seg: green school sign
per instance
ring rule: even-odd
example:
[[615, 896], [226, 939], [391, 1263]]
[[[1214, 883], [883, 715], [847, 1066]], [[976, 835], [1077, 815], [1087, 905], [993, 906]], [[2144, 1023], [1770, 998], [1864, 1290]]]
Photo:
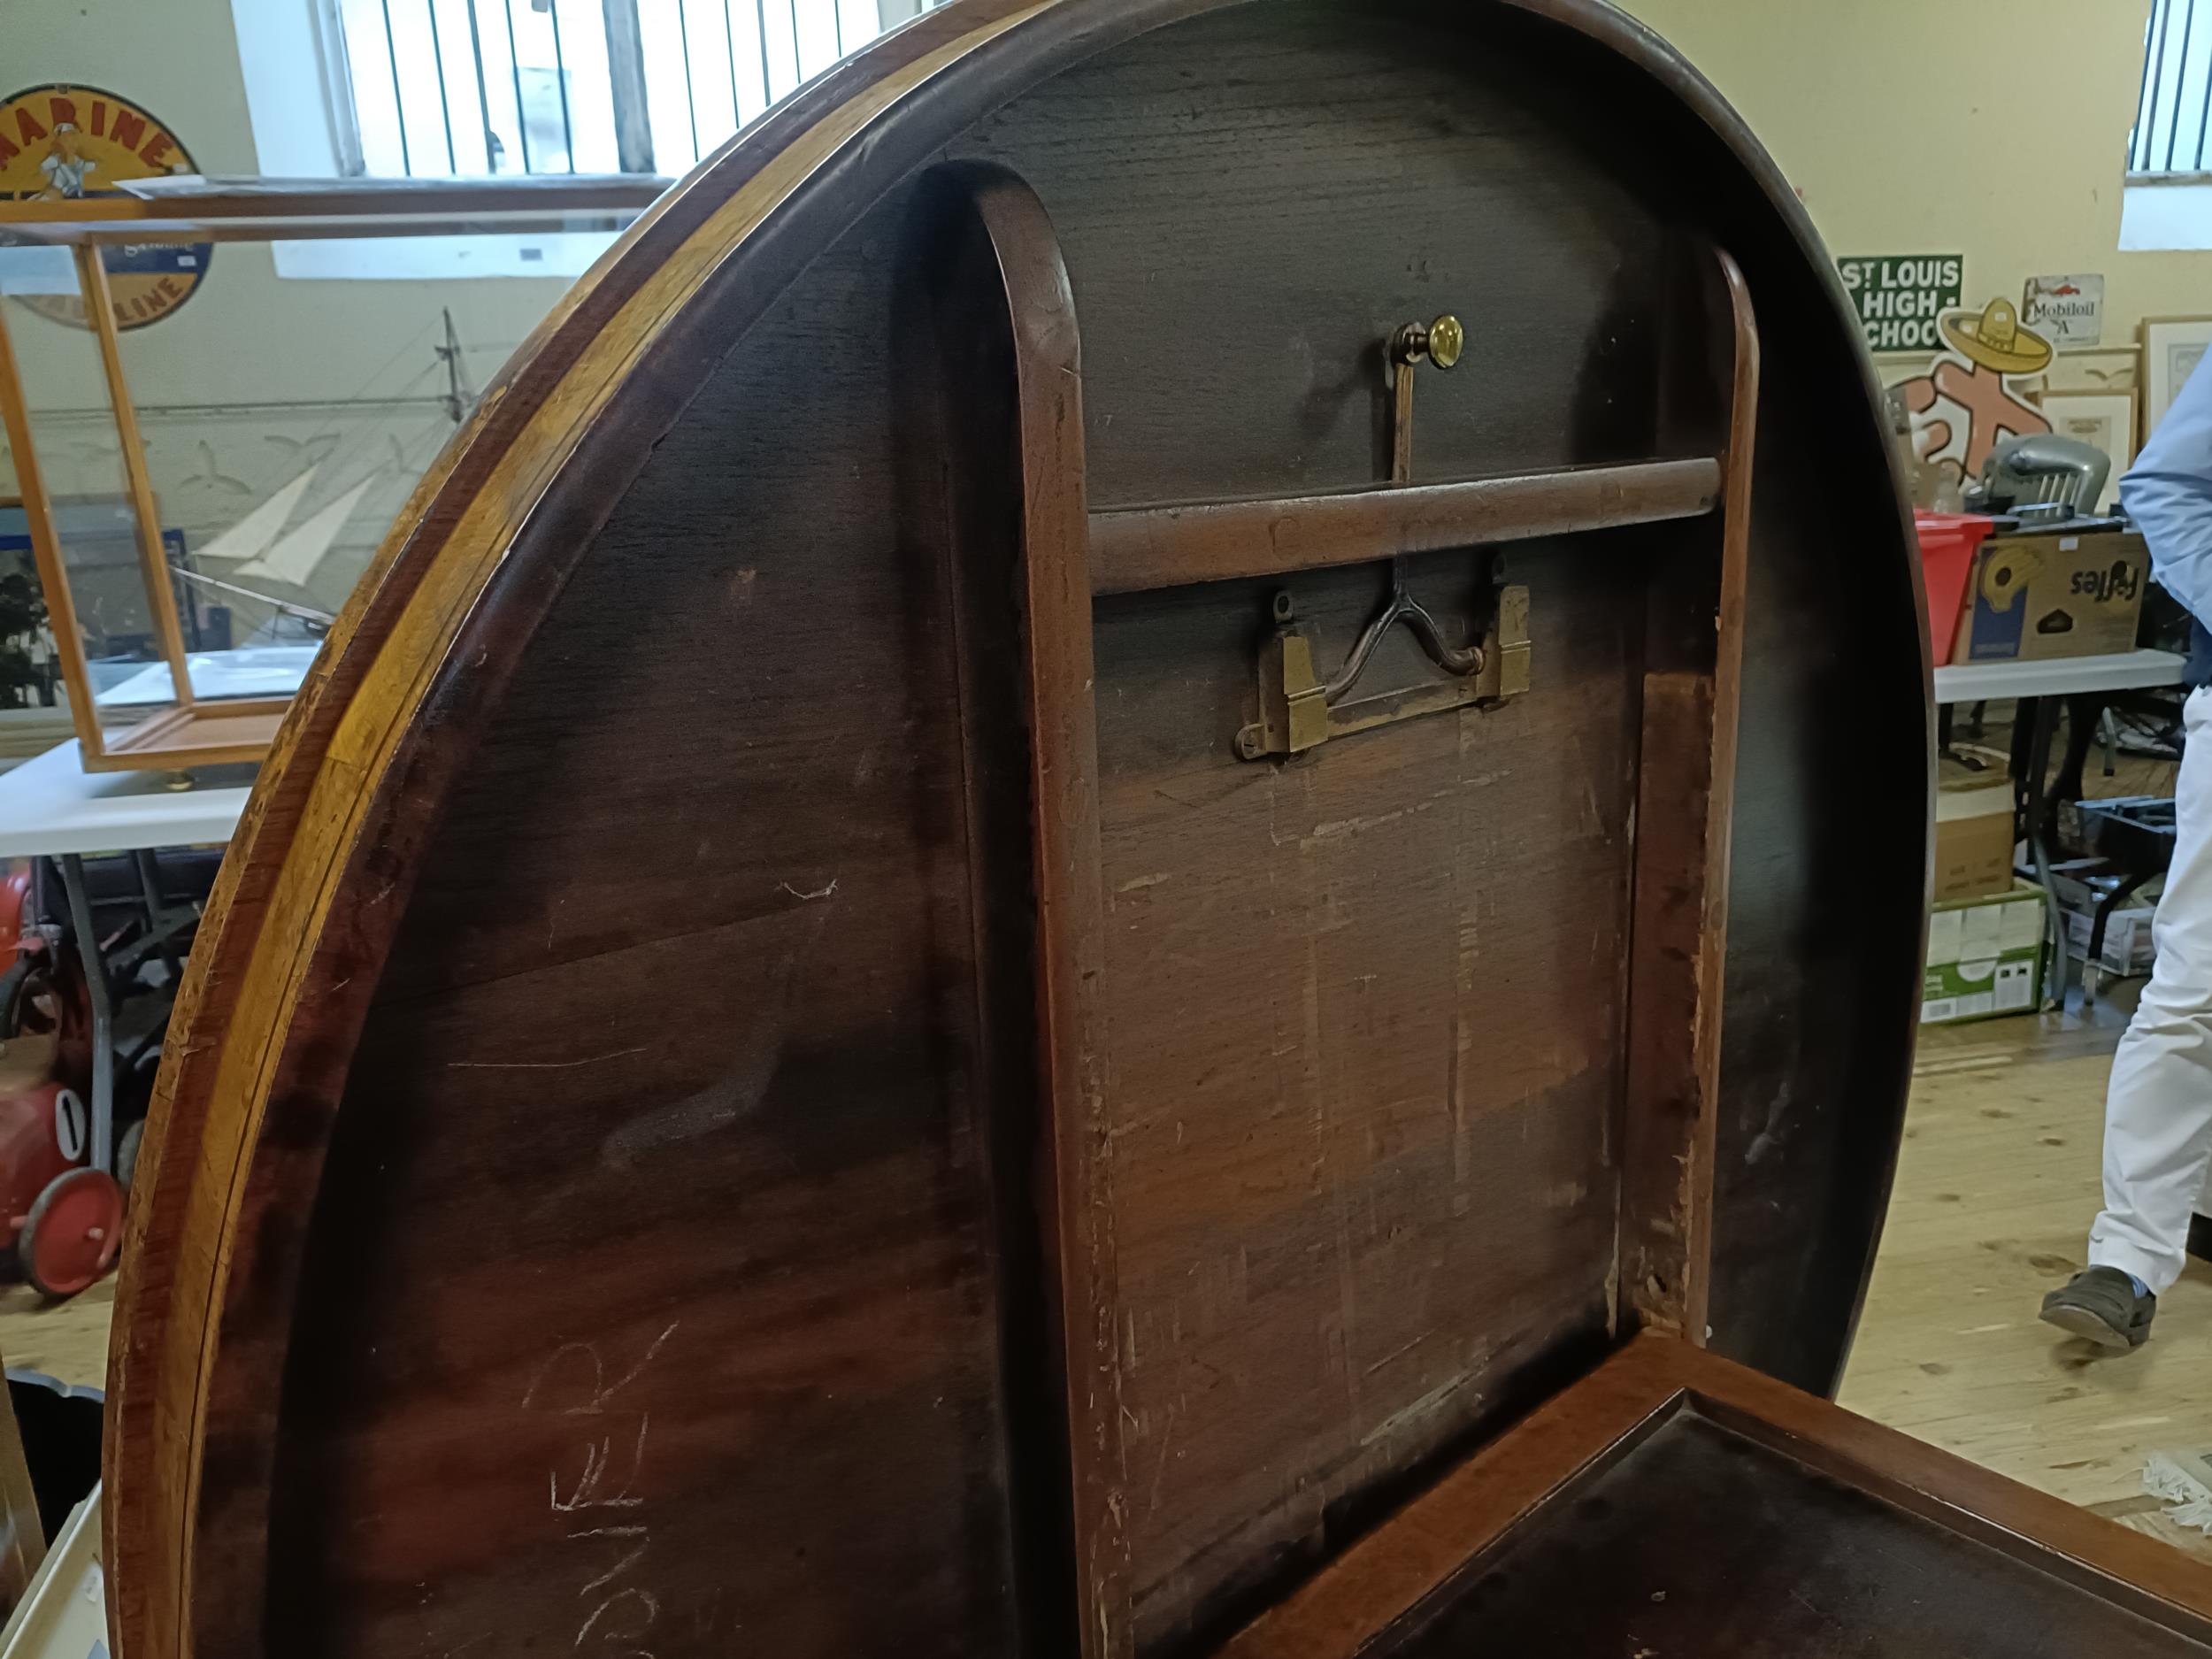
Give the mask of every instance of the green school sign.
[[1838, 269], [1863, 328], [1870, 349], [1878, 353], [1934, 351], [1943, 345], [1939, 326], [1941, 314], [1959, 308], [1962, 301], [1962, 254], [1874, 257], [1839, 260]]

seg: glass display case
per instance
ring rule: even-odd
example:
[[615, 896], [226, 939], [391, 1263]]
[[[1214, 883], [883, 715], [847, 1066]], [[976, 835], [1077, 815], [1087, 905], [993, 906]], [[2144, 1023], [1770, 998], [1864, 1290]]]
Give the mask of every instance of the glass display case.
[[[380, 355], [397, 327], [396, 384], [301, 400], [213, 396], [196, 405], [171, 405], [155, 446], [173, 488], [160, 490], [125, 365], [137, 288], [182, 263], [196, 287], [219, 242], [342, 242], [395, 237], [539, 238], [616, 234], [662, 191], [665, 180], [629, 175], [465, 180], [272, 180], [187, 177], [134, 181], [109, 195], [0, 202], [0, 424], [13, 483], [0, 477], [0, 703], [64, 700], [87, 770], [174, 770], [260, 759], [383, 527], [474, 401], [452, 305], [428, 314], [353, 303], [342, 335], [323, 334], [331, 390], [348, 374], [338, 349]], [[191, 312], [163, 325], [164, 384], [242, 385], [252, 379], [236, 312], [195, 337]], [[502, 357], [561, 291], [547, 280], [506, 307], [523, 313], [485, 354]], [[277, 360], [314, 354], [315, 333], [271, 322], [261, 342]], [[326, 288], [317, 302], [345, 308], [342, 294]]]

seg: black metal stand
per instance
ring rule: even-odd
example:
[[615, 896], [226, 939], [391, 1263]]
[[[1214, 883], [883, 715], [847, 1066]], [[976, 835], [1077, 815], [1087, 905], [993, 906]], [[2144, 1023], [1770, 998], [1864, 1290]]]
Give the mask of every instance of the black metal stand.
[[2045, 1007], [2063, 1007], [2070, 976], [2064, 915], [2055, 887], [2048, 837], [2054, 805], [2046, 784], [2059, 709], [2059, 699], [2049, 697], [2019, 699], [2013, 728], [2012, 767], [2016, 793], [2016, 825], [2021, 839], [2027, 844], [2034, 875], [2045, 893], [2053, 964], [2045, 988]]

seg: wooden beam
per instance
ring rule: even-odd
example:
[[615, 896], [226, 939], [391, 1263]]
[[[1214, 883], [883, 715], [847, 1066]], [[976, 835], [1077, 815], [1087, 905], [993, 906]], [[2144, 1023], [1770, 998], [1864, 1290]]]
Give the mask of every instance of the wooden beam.
[[136, 181], [118, 194], [60, 200], [31, 199], [0, 203], [0, 231], [14, 241], [58, 245], [288, 240], [306, 238], [450, 234], [469, 233], [525, 234], [598, 228], [626, 225], [670, 187], [671, 180], [650, 176], [612, 175], [472, 180], [297, 180], [259, 178]]
[[265, 757], [289, 708], [288, 699], [241, 699], [209, 702], [163, 710], [142, 722], [109, 734], [103, 755], [85, 758], [87, 771], [180, 771], [200, 766], [257, 763]]
[[172, 576], [163, 550], [158, 514], [147, 466], [142, 439], [122, 365], [111, 293], [99, 249], [80, 245], [74, 255], [88, 322], [97, 340], [134, 512], [142, 571], [157, 635], [173, 679], [173, 701], [187, 707], [195, 701]]
[[1697, 517], [1711, 511], [1719, 497], [1722, 468], [1717, 460], [1700, 457], [1327, 495], [1102, 512], [1091, 518], [1092, 590], [1107, 595], [1374, 561], [1410, 553]]
[[1620, 1259], [1620, 1300], [1639, 1322], [1704, 1343], [1708, 1332], [1730, 854], [1747, 576], [1753, 451], [1759, 388], [1759, 343], [1747, 289], [1732, 258], [1715, 251], [1706, 320], [1728, 413], [1723, 508], [1714, 541], [1693, 540], [1655, 570], [1648, 606], [1630, 960]]
[[2027, 1563], [2170, 1629], [2194, 1632], [2212, 1613], [2212, 1582], [2200, 1564], [2166, 1545], [1671, 1337], [1644, 1334], [1462, 1463], [1331, 1562], [1286, 1601], [1254, 1621], [1220, 1649], [1221, 1659], [1334, 1659], [1385, 1650], [1459, 1586], [1472, 1583], [1469, 1564], [1546, 1506], [1562, 1502], [1683, 1411], [1717, 1422], [1861, 1494], [1986, 1546], [1995, 1555]]
[[24, 1601], [49, 1548], [25, 1452], [24, 1441], [10, 1394], [0, 1390], [0, 1609], [12, 1614]]
[[47, 609], [49, 627], [59, 657], [71, 717], [84, 759], [89, 764], [102, 754], [102, 734], [96, 715], [89, 676], [61, 550], [30, 429], [28, 410], [3, 305], [0, 309], [0, 430], [4, 430], [12, 459], [35, 564]]
[[1044, 206], [1027, 185], [1008, 174], [979, 184], [974, 204], [1000, 268], [1014, 339], [1022, 488], [1021, 553], [1026, 618], [1035, 881], [1040, 1062], [1051, 1163], [1048, 1217], [1056, 1248], [1065, 1363], [1080, 1652], [1086, 1659], [1125, 1659], [1133, 1650], [1123, 1462], [1114, 1230], [1103, 1126], [1105, 910], [1102, 867], [1092, 611], [1079, 349], [1071, 282]]

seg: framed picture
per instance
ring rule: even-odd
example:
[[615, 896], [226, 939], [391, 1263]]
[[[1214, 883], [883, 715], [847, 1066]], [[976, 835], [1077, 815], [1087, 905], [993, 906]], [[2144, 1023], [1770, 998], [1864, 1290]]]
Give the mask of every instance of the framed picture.
[[2147, 440], [2212, 343], [2212, 317], [2146, 318], [2140, 326], [2144, 364], [2140, 438]]
[[2084, 442], [2107, 453], [2113, 465], [2102, 497], [2095, 503], [2083, 503], [2085, 508], [2108, 512], [2116, 502], [2119, 480], [2135, 457], [2138, 398], [2133, 391], [2055, 390], [2044, 393], [2040, 406], [2055, 434]]

